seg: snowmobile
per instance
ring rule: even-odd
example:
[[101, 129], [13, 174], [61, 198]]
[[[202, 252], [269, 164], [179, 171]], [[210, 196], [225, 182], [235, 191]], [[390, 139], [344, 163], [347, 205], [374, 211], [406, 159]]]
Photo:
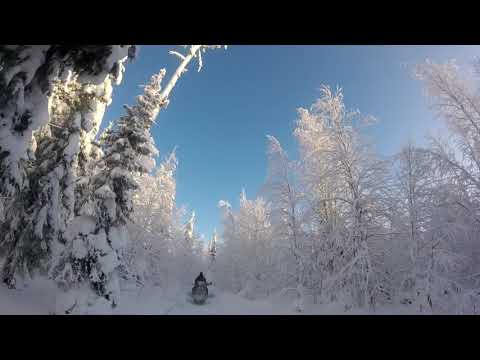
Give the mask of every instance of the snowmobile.
[[208, 297], [208, 286], [213, 284], [210, 282], [208, 283], [203, 281], [199, 281], [193, 286], [191, 294], [194, 303], [197, 304], [204, 304]]

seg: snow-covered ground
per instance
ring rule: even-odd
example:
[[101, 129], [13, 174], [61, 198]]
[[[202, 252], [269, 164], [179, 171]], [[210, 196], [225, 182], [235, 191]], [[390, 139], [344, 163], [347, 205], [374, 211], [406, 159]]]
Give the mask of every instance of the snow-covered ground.
[[156, 289], [143, 290], [140, 294], [133, 293], [125, 297], [114, 313], [119, 314], [148, 314], [181, 315], [189, 314], [196, 315], [214, 315], [267, 314], [278, 313], [270, 303], [261, 301], [251, 301], [230, 293], [221, 292], [213, 294], [208, 299], [206, 303], [202, 305], [197, 305], [190, 302], [188, 295], [188, 291], [179, 291], [176, 295], [164, 296]]
[[[179, 287], [166, 293], [156, 286], [151, 288], [124, 290], [119, 306], [112, 311], [105, 312], [98, 309], [92, 309], [91, 314], [100, 314], [104, 313], [118, 315], [126, 314], [145, 315], [262, 315], [317, 314], [325, 315], [332, 314], [366, 314], [368, 312], [358, 310], [346, 312], [341, 304], [306, 304], [303, 313], [296, 313], [290, 300], [281, 296], [274, 296], [264, 300], [249, 300], [232, 293], [223, 292], [213, 289], [207, 303], [203, 305], [195, 305], [189, 301], [188, 288]], [[50, 281], [42, 279], [36, 279], [23, 289], [12, 290], [0, 285], [0, 314], [9, 314], [13, 315], [24, 314], [54, 314], [55, 298], [58, 291]], [[412, 313], [406, 306], [392, 308], [385, 307], [378, 309], [373, 313], [368, 314], [405, 314]]]
[[50, 281], [42, 279], [37, 279], [31, 282], [23, 288], [12, 290], [3, 285], [0, 285], [0, 314], [9, 315], [25, 315], [48, 314], [54, 311], [55, 298], [58, 291], [55, 285]]

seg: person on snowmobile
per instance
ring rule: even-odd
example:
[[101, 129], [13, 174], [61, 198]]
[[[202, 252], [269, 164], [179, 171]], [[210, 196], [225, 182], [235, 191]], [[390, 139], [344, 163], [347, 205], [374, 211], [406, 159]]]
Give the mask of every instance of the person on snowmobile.
[[199, 277], [198, 275], [196, 279], [195, 280], [195, 286], [197, 286], [201, 285], [202, 281], [205, 285], [208, 285], [207, 281], [203, 274], [203, 272], [200, 272]]

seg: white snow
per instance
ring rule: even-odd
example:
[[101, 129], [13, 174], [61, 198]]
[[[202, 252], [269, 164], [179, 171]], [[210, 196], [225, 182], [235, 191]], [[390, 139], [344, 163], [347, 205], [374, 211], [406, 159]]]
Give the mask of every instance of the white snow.
[[64, 293], [56, 287], [54, 283], [42, 278], [35, 278], [27, 287], [13, 291], [2, 285], [0, 287], [0, 314], [53, 314], [56, 309], [66, 309], [69, 302], [78, 301], [84, 303], [75, 313], [89, 314], [138, 315], [300, 315], [355, 314], [359, 315], [366, 314], [406, 314], [413, 313], [413, 309], [406, 306], [387, 306], [368, 312], [364, 310], [354, 310], [346, 311], [343, 305], [339, 303], [325, 304], [315, 304], [309, 303], [303, 304], [303, 312], [298, 312], [292, 305], [292, 299], [278, 294], [262, 300], [250, 300], [229, 292], [224, 292], [214, 288], [210, 288], [210, 295], [206, 303], [202, 305], [195, 305], [189, 301], [189, 294], [190, 288], [186, 286], [172, 286], [167, 292], [160, 287], [130, 288], [124, 287], [120, 293], [119, 306], [112, 310], [107, 303], [96, 298], [93, 306], [85, 306], [87, 302], [93, 303], [92, 298], [88, 294], [87, 289], [79, 289], [73, 294]]
[[28, 287], [12, 290], [4, 286], [0, 286], [0, 314], [13, 315], [27, 315], [48, 314], [53, 312], [56, 295], [59, 291], [53, 282], [42, 279], [37, 279], [28, 286]]
[[72, 252], [72, 256], [77, 259], [82, 259], [86, 257], [88, 255], [88, 251], [83, 240], [79, 238], [75, 238], [72, 242], [72, 248], [73, 246]]
[[22, 60], [17, 66], [14, 66], [5, 71], [4, 72], [3, 76], [6, 83], [9, 83], [13, 77], [15, 75], [21, 72], [24, 73], [25, 79], [24, 83], [27, 84], [31, 81], [36, 71], [42, 64], [44, 60], [46, 51], [51, 47], [48, 45], [43, 45], [39, 46], [34, 46], [26, 48], [20, 56]]
[[125, 226], [119, 226], [117, 227], [111, 227], [110, 229], [110, 233], [111, 245], [114, 250], [118, 250], [122, 249], [126, 247], [129, 239], [128, 238], [128, 233]]
[[96, 190], [95, 193], [98, 196], [102, 198], [115, 198], [115, 193], [113, 192], [108, 184], [106, 184]]
[[90, 216], [76, 216], [71, 222], [67, 230], [66, 234], [67, 238], [72, 239], [78, 234], [88, 234], [94, 231], [96, 223], [95, 218]]
[[111, 251], [106, 254], [107, 255], [99, 256], [98, 258], [98, 262], [100, 266], [100, 267], [104, 273], [108, 274], [112, 273], [119, 264], [117, 257], [115, 252]]

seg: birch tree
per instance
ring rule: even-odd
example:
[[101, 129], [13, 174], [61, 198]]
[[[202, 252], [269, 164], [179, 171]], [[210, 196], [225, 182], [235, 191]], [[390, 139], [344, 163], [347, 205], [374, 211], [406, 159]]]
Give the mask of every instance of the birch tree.
[[[330, 223], [326, 228], [335, 241], [330, 248], [331, 254], [327, 263], [337, 261], [337, 268], [324, 286], [345, 289], [356, 305], [368, 305], [372, 303], [377, 287], [374, 268], [372, 263], [374, 234], [380, 229], [381, 220], [381, 211], [377, 199], [385, 188], [386, 163], [378, 159], [367, 142], [360, 135], [360, 128], [371, 123], [372, 118], [361, 116], [359, 112], [347, 110], [344, 105], [342, 90], [332, 91], [324, 85], [321, 89], [321, 96], [309, 110], [299, 109], [300, 118], [296, 132], [302, 148], [302, 154], [306, 169], [305, 173], [307, 188], [315, 190], [315, 196], [325, 219]], [[341, 227], [331, 233], [332, 223], [338, 225], [341, 216]]]
[[429, 234], [431, 241], [430, 250], [429, 285], [430, 307], [433, 311], [450, 311], [454, 307], [458, 312], [460, 308], [451, 304], [458, 303], [463, 304], [464, 294], [475, 294], [478, 300], [478, 265], [479, 253], [478, 240], [480, 201], [480, 182], [479, 150], [480, 130], [480, 104], [474, 76], [467, 78], [463, 76], [460, 68], [452, 61], [442, 64], [428, 61], [416, 67], [416, 75], [423, 82], [426, 93], [437, 116], [446, 122], [450, 137], [449, 141], [436, 137], [430, 137], [430, 145], [428, 151], [433, 169], [442, 180], [435, 190], [436, 205], [432, 210], [432, 227]]
[[304, 219], [304, 209], [302, 205], [304, 194], [300, 186], [298, 175], [298, 164], [288, 159], [287, 155], [276, 138], [272, 136], [267, 136], [268, 141], [267, 150], [268, 167], [267, 178], [265, 185], [265, 190], [268, 200], [271, 205], [271, 216], [274, 235], [279, 247], [283, 248], [284, 258], [284, 265], [282, 271], [285, 277], [284, 284], [296, 288], [300, 285], [304, 285], [306, 272], [305, 241], [305, 234], [302, 228]]

